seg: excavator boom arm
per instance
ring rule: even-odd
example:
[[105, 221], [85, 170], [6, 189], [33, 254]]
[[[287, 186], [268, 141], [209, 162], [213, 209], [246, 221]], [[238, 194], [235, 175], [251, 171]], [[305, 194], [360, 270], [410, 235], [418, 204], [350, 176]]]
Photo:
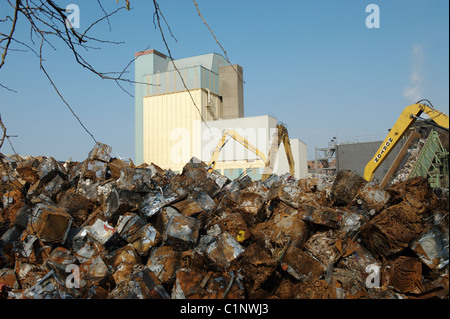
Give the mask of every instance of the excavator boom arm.
[[449, 117], [446, 115], [424, 104], [413, 104], [405, 108], [376, 153], [366, 166], [364, 173], [364, 177], [367, 181], [371, 181], [377, 168], [382, 164], [392, 150], [397, 144], [401, 138], [411, 126], [419, 115], [424, 112], [435, 122], [442, 127], [449, 128]]
[[290, 174], [291, 176], [295, 176], [294, 161], [292, 153], [290, 141], [287, 135], [284, 136], [283, 142], [285, 149], [288, 162], [289, 166]]
[[213, 170], [215, 166], [221, 151], [223, 147], [226, 142], [227, 135], [231, 137], [235, 140], [254, 153], [265, 163], [267, 159], [266, 158], [265, 154], [260, 151], [253, 145], [247, 140], [234, 130], [225, 130], [221, 138], [215, 148], [212, 156], [208, 165], [210, 167], [209, 172]]
[[261, 179], [263, 180], [267, 179], [273, 172], [273, 168], [279, 149], [281, 142], [283, 142], [289, 166], [290, 173], [291, 177], [295, 175], [295, 170], [294, 161], [293, 157], [289, 138], [287, 130], [285, 126], [281, 124], [277, 124], [277, 131], [274, 135], [271, 146], [269, 150], [268, 160], [266, 162], [263, 174]]

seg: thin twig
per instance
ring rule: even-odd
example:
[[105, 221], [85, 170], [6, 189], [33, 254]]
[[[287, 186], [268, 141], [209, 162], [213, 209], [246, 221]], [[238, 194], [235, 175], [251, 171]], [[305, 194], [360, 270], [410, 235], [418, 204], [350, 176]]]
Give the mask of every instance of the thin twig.
[[116, 10], [112, 12], [111, 13], [104, 16], [93, 23], [89, 26], [81, 36], [81, 38], [84, 38], [87, 32], [95, 25], [105, 19], [109, 19], [109, 17], [123, 9], [125, 8], [123, 7], [121, 7]]
[[85, 126], [80, 119], [75, 113], [71, 107], [66, 101], [59, 91], [58, 89], [49, 75], [46, 70], [41, 63], [41, 68], [44, 73], [50, 82], [56, 92], [63, 102], [69, 109], [70, 111], [77, 120], [79, 123], [88, 134], [89, 134], [96, 144], [98, 143], [94, 136], [93, 135]]
[[161, 12], [158, 3], [154, 0], [153, 0], [155, 11], [156, 20], [161, 34], [162, 39], [165, 45], [169, 55], [169, 57], [171, 61], [173, 66], [177, 72], [181, 80], [184, 87], [188, 93], [191, 99], [199, 114], [201, 120], [208, 128], [211, 132], [211, 129], [204, 119], [200, 110], [195, 101], [182, 76], [180, 71], [179, 70], [176, 66], [170, 50], [165, 38], [164, 33], [160, 24], [160, 19], [159, 12]]
[[0, 87], [1, 87], [11, 92], [18, 93], [17, 91], [6, 86], [0, 83]]
[[[42, 48], [43, 40], [41, 43], [40, 57], [41, 57], [40, 63], [40, 67], [50, 82], [52, 86], [56, 92], [63, 102], [68, 108], [73, 115], [86, 132], [89, 134], [96, 144], [98, 143], [94, 136], [93, 135], [85, 126], [80, 119], [75, 113], [71, 107], [64, 98], [61, 94], [53, 81], [47, 72], [42, 62]], [[44, 37], [43, 34], [42, 37]]]
[[97, 0], [97, 2], [99, 5], [104, 14], [105, 14], [107, 21], [109, 28], [110, 33], [112, 29], [111, 26], [109, 18], [107, 15], [107, 13], [103, 7], [100, 0]]
[[223, 52], [225, 56], [227, 61], [232, 67], [236, 73], [239, 77], [240, 80], [244, 83], [245, 83], [241, 75], [236, 69], [232, 63], [231, 63], [226, 51], [216, 37], [212, 30], [207, 23], [200, 12], [199, 8], [195, 0], [193, 0], [194, 3], [196, 7], [198, 14], [201, 18], [203, 22], [209, 30], [218, 45], [219, 45]]

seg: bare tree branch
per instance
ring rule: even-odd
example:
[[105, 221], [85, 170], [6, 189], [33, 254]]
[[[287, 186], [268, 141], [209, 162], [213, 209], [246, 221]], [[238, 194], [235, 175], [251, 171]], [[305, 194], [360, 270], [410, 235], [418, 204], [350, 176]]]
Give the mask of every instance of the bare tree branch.
[[[109, 18], [125, 8], [125, 7], [120, 7], [111, 13], [107, 13], [99, 0], [97, 0], [104, 15], [92, 23], [81, 33], [72, 28], [64, 9], [60, 7], [51, 0], [17, 0], [15, 5], [8, 1], [14, 10], [14, 19], [7, 15], [0, 23], [9, 21], [13, 22], [11, 26], [9, 34], [0, 33], [0, 47], [3, 50], [1, 67], [4, 63], [6, 54], [10, 48], [10, 44], [14, 42], [23, 46], [37, 55], [32, 46], [36, 46], [35, 37], [44, 38], [44, 42], [51, 48], [56, 49], [49, 37], [62, 41], [73, 55], [77, 63], [86, 69], [103, 79], [113, 80], [123, 91], [124, 89], [118, 82], [136, 83], [131, 79], [124, 78], [125, 70], [115, 72], [101, 72], [87, 61], [83, 56], [80, 50], [87, 51], [90, 49], [101, 49], [87, 44], [89, 42], [95, 42], [105, 44], [121, 44], [124, 42], [118, 42], [110, 41], [93, 37], [87, 35], [95, 25], [106, 19], [109, 25]], [[16, 28], [16, 23], [18, 15], [23, 15], [29, 23], [30, 29], [30, 44], [25, 43], [25, 41], [14, 38], [14, 32]], [[130, 2], [126, 0], [126, 10], [130, 10]], [[2, 41], [8, 41], [7, 45], [1, 45]], [[118, 74], [117, 78], [112, 74]], [[4, 84], [1, 88], [7, 88]]]
[[0, 150], [3, 145], [4, 141], [4, 140], [6, 137], [6, 128], [3, 123], [1, 117], [1, 113], [0, 116], [0, 126], [3, 132], [3, 135], [0, 141]]
[[[0, 71], [5, 63], [8, 51], [31, 51], [39, 60], [40, 68], [62, 101], [83, 128], [97, 144], [95, 137], [86, 127], [62, 94], [45, 67], [45, 49], [49, 48], [56, 51], [58, 42], [62, 43], [71, 54], [76, 62], [85, 69], [103, 79], [113, 80], [119, 88], [129, 95], [134, 96], [122, 86], [122, 83], [156, 85], [149, 83], [136, 81], [125, 76], [129, 74], [128, 69], [136, 59], [135, 57], [119, 72], [101, 72], [86, 59], [83, 53], [92, 50], [101, 49], [91, 45], [92, 43], [109, 44], [119, 44], [123, 42], [114, 42], [88, 35], [92, 31], [93, 27], [106, 20], [110, 31], [111, 25], [109, 18], [124, 9], [130, 10], [130, 0], [125, 0], [125, 7], [121, 6], [112, 12], [108, 13], [103, 6], [101, 0], [96, 0], [103, 15], [80, 32], [73, 28], [69, 21], [66, 9], [61, 7], [52, 0], [6, 0], [11, 8], [10, 14], [5, 14], [0, 21], [0, 26], [6, 27], [8, 31], [0, 32], [0, 50], [1, 54]], [[161, 24], [161, 19], [173, 39], [177, 41], [168, 23], [159, 6], [157, 0], [153, 0], [154, 10], [154, 26], [158, 28], [172, 63], [199, 114], [202, 121], [209, 127], [202, 116], [202, 114], [173, 59], [170, 49], [165, 37], [165, 33]], [[29, 40], [16, 37], [16, 32], [19, 16], [21, 25], [29, 26]], [[196, 2], [194, 1], [199, 14], [222, 49], [229, 63], [231, 64], [225, 51], [201, 15]], [[16, 91], [0, 83], [0, 89], [5, 89], [12, 92]], [[19, 46], [12, 48], [13, 44]]]
[[16, 0], [16, 5], [14, 9], [14, 17], [12, 21], [11, 31], [7, 37], [0, 39], [0, 44], [5, 40], [7, 41], [3, 52], [1, 57], [0, 68], [1, 69], [5, 63], [5, 59], [14, 34], [16, 28], [18, 17], [20, 0]]
[[[90, 136], [97, 143], [95, 138], [82, 122], [73, 109], [60, 92], [48, 72], [44, 65], [44, 44], [55, 50], [57, 49], [52, 43], [54, 39], [61, 40], [73, 55], [78, 64], [104, 79], [113, 79], [121, 89], [124, 90], [118, 81], [132, 82], [132, 80], [121, 78], [126, 71], [114, 72], [101, 72], [96, 70], [81, 54], [80, 49], [87, 51], [94, 48], [87, 45], [87, 42], [112, 43], [117, 44], [119, 43], [99, 39], [87, 36], [87, 33], [97, 24], [106, 19], [109, 25], [109, 17], [117, 13], [126, 7], [120, 7], [114, 11], [108, 14], [104, 9], [99, 0], [97, 0], [104, 15], [95, 21], [86, 28], [83, 33], [79, 33], [72, 26], [66, 14], [66, 10], [60, 7], [53, 0], [16, 0], [14, 4], [9, 0], [7, 0], [14, 13], [13, 18], [9, 15], [0, 20], [1, 26], [7, 26], [6, 23], [10, 23], [9, 29], [8, 33], [0, 32], [0, 47], [2, 51], [1, 57], [0, 70], [5, 63], [7, 53], [11, 50], [19, 50], [15, 48], [11, 48], [11, 43], [16, 43], [21, 46], [32, 52], [38, 57], [40, 68], [58, 95], [82, 127]], [[17, 22], [21, 14], [29, 24], [30, 32], [29, 45], [23, 40], [15, 37], [15, 32], [17, 28]], [[35, 50], [32, 46], [36, 46], [35, 37], [40, 39], [39, 49]], [[0, 83], [0, 87], [9, 91], [16, 92], [16, 91]], [[130, 1], [126, 1], [128, 10]], [[114, 77], [114, 74], [119, 74], [119, 77]]]

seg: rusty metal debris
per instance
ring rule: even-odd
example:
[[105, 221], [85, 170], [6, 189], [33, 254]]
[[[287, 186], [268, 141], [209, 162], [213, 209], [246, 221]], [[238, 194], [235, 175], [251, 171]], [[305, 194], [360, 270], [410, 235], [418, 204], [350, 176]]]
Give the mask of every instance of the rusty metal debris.
[[179, 175], [153, 164], [136, 166], [132, 163], [111, 157], [111, 146], [99, 143], [89, 153], [86, 161], [61, 163], [50, 157], [8, 157], [1, 154], [0, 183], [0, 298], [19, 299], [117, 299], [140, 298], [163, 299], [171, 298], [240, 299], [244, 298], [359, 299], [410, 299], [433, 298], [448, 299], [449, 238], [448, 191], [431, 188], [426, 179], [419, 177], [402, 181], [384, 190], [375, 182], [368, 183], [350, 171], [342, 171], [333, 179], [309, 178], [298, 180], [288, 175], [273, 175], [264, 181], [253, 181], [246, 175], [232, 181], [214, 171], [209, 173], [205, 164], [195, 159], [187, 163]]

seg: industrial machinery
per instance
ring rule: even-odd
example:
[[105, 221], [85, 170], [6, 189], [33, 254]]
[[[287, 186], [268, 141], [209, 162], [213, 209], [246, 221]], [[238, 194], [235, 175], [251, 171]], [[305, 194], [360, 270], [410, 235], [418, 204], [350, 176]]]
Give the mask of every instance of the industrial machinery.
[[274, 165], [279, 149], [281, 142], [283, 142], [285, 149], [289, 165], [290, 175], [294, 176], [295, 172], [294, 167], [294, 162], [288, 134], [286, 127], [282, 124], [278, 124], [276, 132], [274, 133], [270, 148], [268, 157], [237, 132], [233, 130], [224, 130], [222, 137], [219, 141], [214, 150], [208, 166], [208, 172], [211, 172], [214, 168], [221, 151], [227, 141], [227, 136], [231, 137], [258, 156], [265, 164], [262, 180], [267, 179], [272, 174]]
[[211, 172], [215, 168], [216, 162], [219, 156], [222, 149], [227, 142], [227, 136], [231, 137], [248, 149], [250, 150], [263, 160], [264, 163], [266, 163], [266, 157], [264, 153], [260, 151], [237, 132], [234, 130], [225, 130], [221, 138], [215, 148], [213, 152], [212, 156], [208, 165], [208, 172]]
[[[364, 175], [365, 180], [370, 181], [373, 179], [374, 173], [377, 169], [387, 157], [391, 151], [421, 114], [424, 113], [430, 117], [430, 122], [437, 126], [449, 130], [449, 117], [445, 114], [433, 108], [430, 102], [426, 100], [421, 100], [414, 104], [410, 105], [405, 108], [374, 156], [368, 163], [365, 168]], [[427, 104], [423, 103], [427, 101]]]
[[448, 188], [449, 184], [448, 157], [448, 152], [443, 145], [438, 133], [433, 130], [428, 136], [412, 169], [409, 175], [409, 179], [418, 176], [428, 177], [429, 182], [431, 187], [441, 187]]
[[287, 129], [282, 123], [277, 125], [277, 129], [273, 136], [272, 141], [262, 177], [262, 181], [266, 179], [272, 174], [274, 165], [279, 149], [281, 142], [283, 142], [289, 166], [290, 175], [294, 176], [295, 172], [294, 165], [294, 161], [291, 148], [289, 137]]

